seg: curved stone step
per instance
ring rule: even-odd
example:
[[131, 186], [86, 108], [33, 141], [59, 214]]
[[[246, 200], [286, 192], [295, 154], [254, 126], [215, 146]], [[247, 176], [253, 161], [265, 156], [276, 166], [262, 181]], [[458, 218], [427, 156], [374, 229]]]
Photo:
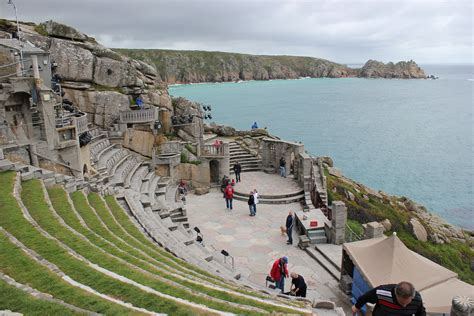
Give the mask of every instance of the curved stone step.
[[[304, 194], [302, 194], [295, 196], [291, 197], [275, 198], [268, 199], [262, 198], [259, 197], [259, 204], [289, 204], [299, 202], [303, 200], [304, 200]], [[238, 195], [234, 195], [234, 199], [241, 201], [248, 201], [248, 195], [244, 197]]]
[[[295, 197], [299, 197], [303, 196], [304, 198], [304, 190], [300, 190], [294, 192], [282, 194], [268, 195], [270, 194], [259, 194], [259, 201], [262, 199], [268, 199], [266, 200], [277, 199], [288, 198]], [[237, 196], [248, 198], [249, 193], [245, 192], [235, 191], [234, 193], [234, 197]]]

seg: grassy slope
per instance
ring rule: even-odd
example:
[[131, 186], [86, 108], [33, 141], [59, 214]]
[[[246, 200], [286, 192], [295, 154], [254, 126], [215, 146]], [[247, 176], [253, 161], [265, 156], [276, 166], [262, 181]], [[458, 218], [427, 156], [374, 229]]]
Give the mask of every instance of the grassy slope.
[[[408, 248], [453, 271], [458, 273], [460, 279], [474, 285], [474, 273], [471, 269], [471, 264], [474, 260], [474, 252], [467, 244], [457, 241], [453, 241], [448, 244], [435, 244], [429, 241], [427, 242], [419, 241], [410, 233], [408, 224], [412, 215], [405, 209], [387, 200], [377, 198], [369, 195], [365, 192], [358, 193], [353, 187], [337, 178], [326, 173], [328, 181], [328, 191], [330, 200], [340, 200], [344, 202], [348, 208], [348, 223], [352, 229], [362, 233], [362, 228], [361, 224], [373, 221], [381, 221], [387, 218], [392, 222], [392, 230], [386, 234], [397, 232], [398, 237], [403, 241]], [[349, 191], [353, 193], [355, 197], [355, 201], [351, 201], [346, 198], [345, 191]], [[369, 200], [364, 199], [363, 195], [369, 196]], [[333, 193], [333, 188], [337, 191]]]
[[66, 307], [53, 302], [43, 300], [32, 296], [14, 287], [9, 285], [2, 280], [0, 280], [0, 310], [9, 310], [13, 312], [21, 313], [27, 315], [84, 315], [84, 314], [74, 311]]
[[[75, 280], [83, 284], [90, 286], [98, 291], [128, 302], [136, 306], [140, 306], [158, 312], [165, 312], [180, 315], [192, 315], [198, 312], [182, 305], [140, 290], [136, 287], [114, 279], [96, 271], [85, 263], [78, 260], [63, 249], [55, 242], [44, 237], [24, 218], [18, 205], [11, 193], [14, 180], [14, 173], [0, 173], [0, 178], [2, 185], [0, 188], [0, 205], [2, 205], [2, 216], [0, 216], [0, 225], [5, 229], [11, 233], [29, 248], [35, 251], [49, 261], [55, 264], [64, 272]], [[43, 207], [44, 202], [36, 200], [34, 196], [28, 196], [28, 201], [33, 204], [34, 208], [45, 213], [49, 212]]]

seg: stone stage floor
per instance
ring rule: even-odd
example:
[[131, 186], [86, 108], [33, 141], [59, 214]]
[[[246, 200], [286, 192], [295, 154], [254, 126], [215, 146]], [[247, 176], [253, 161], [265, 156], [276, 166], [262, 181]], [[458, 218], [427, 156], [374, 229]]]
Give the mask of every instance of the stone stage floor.
[[[257, 216], [250, 218], [247, 202], [233, 200], [233, 211], [227, 211], [221, 192], [217, 189], [213, 189], [209, 194], [199, 196], [191, 194], [187, 196], [187, 208], [190, 227], [198, 226], [203, 234], [205, 246], [219, 250], [225, 249], [234, 257], [236, 270], [253, 283], [265, 286], [265, 279], [274, 261], [281, 256], [289, 256], [289, 271], [303, 275], [308, 285], [307, 298], [312, 299], [331, 300], [344, 309], [348, 314], [350, 309], [349, 298], [339, 290], [337, 281], [331, 276], [311, 257], [297, 247], [297, 237], [293, 232], [293, 245], [286, 245], [287, 237], [281, 235], [280, 226], [284, 224], [289, 210], [300, 210], [302, 206], [298, 203], [281, 205], [265, 204], [257, 204]], [[292, 193], [297, 187], [293, 179], [262, 173], [255, 172], [251, 173], [242, 173], [242, 183], [238, 184], [240, 192], [240, 187], [255, 188], [262, 194], [281, 194], [288, 190]], [[285, 280], [285, 290], [288, 291], [291, 284], [291, 278]]]

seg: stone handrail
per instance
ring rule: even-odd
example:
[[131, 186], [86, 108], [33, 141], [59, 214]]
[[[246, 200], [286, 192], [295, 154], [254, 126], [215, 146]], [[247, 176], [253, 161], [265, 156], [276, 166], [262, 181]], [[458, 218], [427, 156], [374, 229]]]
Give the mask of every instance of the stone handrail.
[[149, 109], [133, 110], [121, 111], [120, 114], [120, 122], [125, 123], [146, 123], [156, 121], [158, 118], [158, 109], [154, 107]]
[[82, 115], [78, 117], [74, 117], [73, 123], [76, 127], [78, 135], [88, 130], [88, 124], [87, 115], [86, 113], [82, 113]]
[[201, 150], [201, 156], [206, 157], [224, 157], [225, 155], [224, 146], [223, 144], [218, 146], [214, 145], [202, 145]]

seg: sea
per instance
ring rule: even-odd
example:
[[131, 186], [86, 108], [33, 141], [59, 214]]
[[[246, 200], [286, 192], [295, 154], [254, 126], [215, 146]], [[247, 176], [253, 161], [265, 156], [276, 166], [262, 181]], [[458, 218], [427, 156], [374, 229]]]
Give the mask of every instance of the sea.
[[474, 231], [474, 151], [473, 147], [474, 131], [473, 111], [474, 85], [474, 65], [440, 64], [436, 65], [421, 65], [426, 74], [438, 76], [438, 80], [412, 80], [345, 78], [336, 79], [324, 78], [304, 78], [293, 80], [247, 81], [232, 83], [207, 83], [170, 86], [170, 94], [175, 97], [180, 96], [211, 106], [212, 120], [219, 124], [231, 125], [238, 129], [248, 130], [255, 120], [261, 128], [266, 127], [270, 133], [287, 140], [303, 142], [307, 151], [316, 156], [330, 156], [344, 175], [377, 190], [381, 190], [389, 194], [409, 197], [453, 224]]

